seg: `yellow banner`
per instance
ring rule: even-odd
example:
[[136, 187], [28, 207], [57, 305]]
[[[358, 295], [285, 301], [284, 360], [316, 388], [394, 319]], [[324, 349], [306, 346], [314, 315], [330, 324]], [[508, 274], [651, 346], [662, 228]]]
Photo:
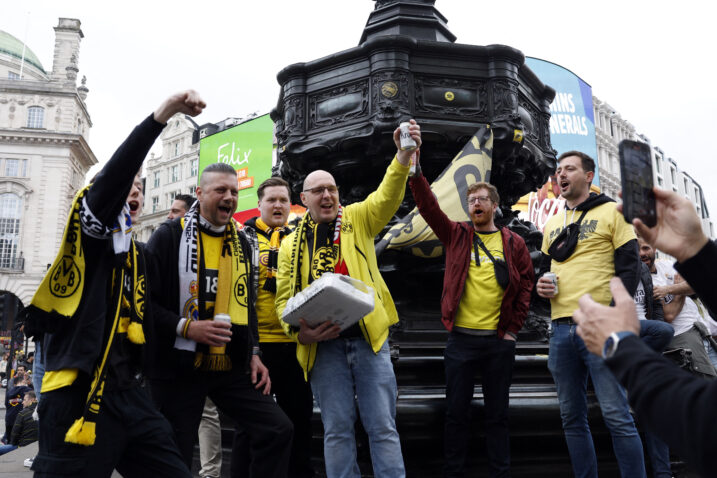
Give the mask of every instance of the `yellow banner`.
[[[489, 125], [483, 125], [431, 185], [431, 189], [436, 197], [441, 208], [452, 221], [468, 221], [469, 217], [466, 196], [467, 187], [471, 184], [482, 181], [489, 182], [492, 165], [493, 135]], [[443, 253], [443, 246], [415, 207], [411, 212], [390, 229], [376, 246], [376, 251], [378, 255], [385, 249], [398, 249], [422, 257], [437, 257]]]

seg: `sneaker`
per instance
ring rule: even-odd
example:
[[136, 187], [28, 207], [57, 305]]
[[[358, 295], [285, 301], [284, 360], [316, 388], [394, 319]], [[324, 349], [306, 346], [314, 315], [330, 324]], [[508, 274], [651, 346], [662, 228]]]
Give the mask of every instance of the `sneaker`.
[[28, 467], [29, 469], [32, 465], [34, 460], [34, 457], [30, 457], [30, 458], [25, 459], [23, 463], [24, 467]]

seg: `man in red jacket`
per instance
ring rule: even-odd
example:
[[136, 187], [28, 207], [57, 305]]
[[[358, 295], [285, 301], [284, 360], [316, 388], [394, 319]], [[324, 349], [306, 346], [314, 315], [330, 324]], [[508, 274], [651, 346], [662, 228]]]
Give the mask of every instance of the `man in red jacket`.
[[490, 477], [510, 476], [510, 451], [508, 422], [509, 392], [515, 356], [515, 341], [527, 315], [534, 278], [533, 267], [528, 250], [522, 238], [506, 228], [498, 228], [493, 221], [499, 202], [498, 190], [489, 183], [481, 182], [470, 185], [466, 194], [471, 222], [454, 222], [442, 211], [425, 178], [418, 174], [409, 183], [419, 211], [445, 247], [446, 263], [441, 307], [443, 324], [450, 332], [444, 355], [447, 406], [445, 428], [445, 477], [463, 476], [470, 428], [470, 409], [473, 396], [475, 371], [480, 371], [485, 407], [485, 429]]

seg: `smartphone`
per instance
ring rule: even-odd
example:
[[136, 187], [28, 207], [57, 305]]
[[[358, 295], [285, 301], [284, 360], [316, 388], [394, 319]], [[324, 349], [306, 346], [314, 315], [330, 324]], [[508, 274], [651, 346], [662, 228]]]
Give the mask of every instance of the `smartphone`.
[[619, 145], [619, 151], [623, 206], [623, 214], [627, 222], [632, 223], [633, 218], [638, 218], [649, 227], [654, 227], [657, 221], [656, 202], [653, 190], [654, 183], [650, 148], [648, 144], [627, 140], [622, 140]]

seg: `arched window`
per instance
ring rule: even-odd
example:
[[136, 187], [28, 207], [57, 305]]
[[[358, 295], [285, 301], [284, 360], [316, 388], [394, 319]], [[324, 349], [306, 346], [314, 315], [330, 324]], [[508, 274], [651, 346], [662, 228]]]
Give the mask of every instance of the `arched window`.
[[22, 268], [22, 259], [18, 250], [19, 246], [20, 227], [20, 223], [22, 207], [22, 198], [15, 194], [11, 193], [5, 193], [0, 195], [0, 268], [9, 268], [13, 269]]
[[28, 108], [27, 127], [30, 128], [43, 128], [44, 114], [44, 108], [39, 106], [32, 106]]

